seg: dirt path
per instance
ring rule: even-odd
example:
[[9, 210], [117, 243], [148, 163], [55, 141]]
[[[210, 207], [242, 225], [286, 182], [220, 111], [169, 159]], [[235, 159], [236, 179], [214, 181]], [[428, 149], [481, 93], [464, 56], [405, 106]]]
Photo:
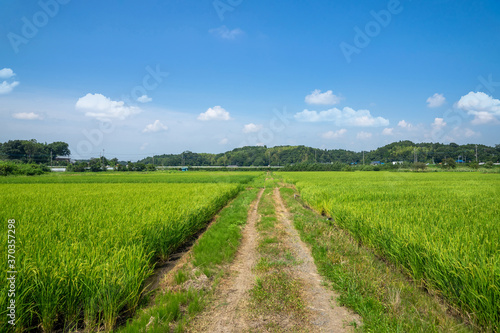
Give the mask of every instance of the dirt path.
[[230, 268], [230, 279], [222, 282], [220, 288], [218, 299], [216, 299], [212, 307], [198, 318], [190, 331], [195, 332], [241, 332], [248, 331], [251, 325], [244, 310], [248, 301], [247, 294], [254, 283], [255, 279], [252, 269], [256, 262], [258, 256], [256, 251], [258, 232], [257, 234], [256, 226], [259, 216], [257, 211], [264, 189], [262, 189], [250, 208], [246, 225], [242, 235], [242, 241], [235, 259]]
[[[249, 311], [249, 292], [255, 284], [256, 278], [253, 269], [260, 256], [257, 249], [259, 242], [259, 233], [255, 227], [260, 218], [257, 210], [264, 190], [261, 190], [249, 210], [247, 223], [243, 233], [242, 242], [235, 259], [229, 270], [231, 275], [221, 282], [212, 305], [192, 322], [189, 329], [190, 332], [254, 332], [267, 331], [265, 316], [254, 316]], [[321, 285], [322, 281], [315, 265], [309, 249], [300, 239], [299, 235], [291, 223], [289, 215], [277, 187], [272, 194], [277, 217], [284, 232], [283, 241], [286, 247], [292, 251], [298, 263], [291, 268], [294, 279], [299, 280], [303, 288], [301, 293], [307, 306], [307, 318], [304, 322], [292, 323], [286, 318], [278, 318], [274, 323], [284, 331], [291, 331], [313, 328], [311, 331], [318, 332], [348, 332], [353, 330], [348, 325], [352, 321], [360, 322], [359, 318], [344, 308], [337, 305], [335, 299], [337, 295], [328, 289]]]
[[322, 279], [318, 272], [310, 251], [308, 247], [300, 240], [300, 236], [290, 220], [289, 213], [284, 205], [278, 188], [275, 188], [273, 194], [276, 207], [276, 214], [285, 227], [288, 234], [286, 241], [288, 246], [293, 249], [296, 257], [300, 263], [294, 267], [297, 278], [303, 281], [304, 289], [304, 297], [311, 314], [310, 322], [315, 328], [315, 332], [348, 332], [353, 330], [347, 324], [354, 321], [360, 322], [359, 317], [349, 311], [345, 308], [338, 305], [335, 300], [338, 296], [332, 291], [322, 286]]

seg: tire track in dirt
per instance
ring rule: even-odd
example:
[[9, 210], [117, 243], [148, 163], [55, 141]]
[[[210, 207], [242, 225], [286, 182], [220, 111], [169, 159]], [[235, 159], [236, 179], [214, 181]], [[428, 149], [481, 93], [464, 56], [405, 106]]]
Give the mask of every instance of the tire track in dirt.
[[[260, 218], [257, 211], [264, 189], [262, 189], [250, 208], [240, 247], [234, 261], [229, 268], [230, 276], [222, 281], [216, 292], [213, 303], [207, 310], [194, 319], [189, 328], [189, 332], [254, 332], [267, 331], [265, 319], [258, 317], [252, 316], [249, 310], [249, 292], [255, 283], [256, 276], [252, 270], [260, 257], [257, 249], [259, 236], [256, 225]], [[298, 263], [290, 268], [294, 278], [300, 281], [303, 287], [302, 294], [307, 307], [308, 317], [301, 327], [295, 327], [301, 329], [312, 327], [311, 332], [351, 332], [353, 327], [347, 326], [354, 321], [360, 323], [359, 317], [343, 307], [338, 306], [335, 300], [337, 296], [334, 292], [323, 286], [322, 281], [308, 247], [301, 240], [297, 230], [293, 227], [290, 217], [279, 192], [279, 188], [275, 188], [273, 192], [273, 199], [277, 218], [286, 231], [283, 240], [287, 248], [291, 249]], [[286, 331], [290, 329], [288, 319], [284, 317], [276, 319], [275, 324]]]
[[354, 321], [360, 323], [359, 317], [351, 312], [347, 309], [339, 306], [335, 300], [339, 296], [331, 290], [323, 286], [321, 277], [318, 272], [309, 248], [302, 242], [298, 233], [292, 224], [289, 213], [284, 204], [279, 191], [279, 188], [275, 188], [273, 195], [276, 208], [276, 215], [285, 227], [289, 237], [286, 238], [287, 246], [293, 250], [296, 258], [300, 263], [294, 267], [297, 276], [303, 283], [304, 288], [303, 292], [305, 301], [311, 314], [310, 321], [316, 332], [347, 332], [352, 331], [352, 327], [347, 327], [347, 324]]
[[255, 277], [252, 271], [258, 257], [257, 248], [257, 242], [258, 234], [256, 228], [256, 223], [260, 219], [257, 211], [264, 189], [261, 189], [256, 199], [249, 210], [247, 222], [242, 234], [242, 242], [235, 258], [229, 269], [230, 273], [230, 277], [222, 282], [217, 293], [219, 295], [210, 309], [197, 318], [191, 327], [190, 331], [195, 332], [241, 332], [248, 331], [252, 325], [247, 319], [248, 315], [244, 312], [248, 302], [248, 293], [255, 281]]

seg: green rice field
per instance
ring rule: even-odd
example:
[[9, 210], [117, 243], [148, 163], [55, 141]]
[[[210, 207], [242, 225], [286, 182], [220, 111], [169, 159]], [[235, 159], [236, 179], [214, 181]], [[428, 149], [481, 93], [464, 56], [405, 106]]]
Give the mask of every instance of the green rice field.
[[282, 173], [286, 181], [295, 184], [305, 202], [316, 210], [333, 218], [332, 223], [348, 231], [355, 239], [372, 248], [391, 261], [400, 265], [416, 280], [421, 280], [425, 286], [438, 292], [462, 310], [470, 314], [475, 322], [482, 327], [491, 330], [498, 330], [500, 326], [500, 176], [493, 174], [467, 173], [408, 173], [386, 172], [325, 172], [293, 173]]
[[[0, 177], [0, 229], [6, 240], [10, 228], [15, 228], [15, 268], [16, 331], [68, 331], [76, 328], [87, 331], [112, 330], [134, 314], [143, 300], [146, 281], [153, 273], [155, 264], [166, 259], [207, 225], [217, 212], [246, 187], [263, 185], [256, 182], [259, 172], [199, 172], [111, 173], [93, 174], [52, 174], [35, 177]], [[380, 172], [280, 172], [276, 174], [287, 183], [295, 184], [303, 201], [318, 212], [331, 217], [331, 225], [346, 230], [354, 239], [404, 270], [424, 287], [441, 296], [470, 318], [474, 325], [486, 331], [497, 331], [500, 327], [500, 176], [496, 174], [466, 173]], [[10, 297], [8, 288], [0, 288], [0, 332], [10, 329], [7, 316]], [[6, 259], [2, 264], [4, 282], [9, 276], [10, 264]], [[6, 241], [0, 243], [1, 252], [9, 255], [12, 246]], [[15, 227], [9, 227], [9, 221], [15, 220]]]
[[[70, 327], [80, 327], [89, 330], [103, 326], [108, 330], [114, 327], [119, 317], [128, 316], [134, 312], [141, 298], [146, 279], [152, 274], [155, 262], [166, 259], [174, 251], [204, 227], [219, 210], [242, 189], [242, 183], [247, 183], [259, 173], [235, 174], [212, 173], [180, 174], [157, 173], [153, 174], [110, 174], [99, 175], [50, 175], [42, 177], [4, 177], [0, 186], [0, 206], [1, 232], [7, 237], [8, 220], [15, 220], [15, 226], [16, 312], [16, 331], [22, 331], [37, 328], [47, 332]], [[5, 331], [9, 325], [7, 321], [8, 289], [3, 287], [0, 291], [0, 330]], [[5, 282], [9, 269], [6, 259], [2, 264], [2, 275]], [[1, 242], [0, 248], [3, 254], [8, 253], [7, 242]]]

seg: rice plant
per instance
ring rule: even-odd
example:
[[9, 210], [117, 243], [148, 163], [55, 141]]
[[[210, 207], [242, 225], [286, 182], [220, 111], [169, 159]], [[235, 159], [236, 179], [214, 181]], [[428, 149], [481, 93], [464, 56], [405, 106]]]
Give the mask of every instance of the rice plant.
[[444, 297], [471, 315], [475, 322], [487, 330], [500, 330], [500, 176], [491, 174], [429, 173], [424, 174], [384, 172], [378, 173], [283, 173], [285, 180], [295, 183], [304, 201], [317, 210], [333, 217], [336, 225], [348, 230], [358, 240], [373, 248], [390, 260], [403, 266], [413, 278], [429, 288], [440, 291]]
[[[169, 255], [206, 225], [218, 210], [240, 191], [241, 185], [229, 182], [213, 183], [164, 183], [160, 181], [147, 184], [127, 183], [0, 184], [0, 208], [1, 232], [7, 239], [7, 220], [16, 219], [16, 268], [17, 272], [16, 291], [16, 330], [23, 331], [38, 327], [47, 332], [55, 330], [81, 328], [91, 331], [100, 329], [111, 330], [115, 326], [118, 317], [131, 315], [137, 307], [147, 279], [152, 273], [156, 261], [167, 259]], [[7, 288], [0, 288], [0, 330], [13, 329], [7, 322]], [[2, 276], [6, 282], [7, 260], [2, 263]], [[1, 253], [7, 253], [7, 241], [2, 241], [0, 247]]]

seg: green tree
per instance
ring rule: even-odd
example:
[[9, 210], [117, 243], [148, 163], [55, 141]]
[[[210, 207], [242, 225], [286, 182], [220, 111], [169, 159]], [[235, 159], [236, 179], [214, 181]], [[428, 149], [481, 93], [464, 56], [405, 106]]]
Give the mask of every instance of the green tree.
[[146, 170], [146, 165], [143, 163], [136, 163], [134, 169], [136, 171], [142, 171]]
[[443, 162], [443, 167], [446, 169], [455, 169], [456, 167], [456, 163], [454, 159], [452, 158], [446, 158]]
[[94, 172], [103, 171], [102, 162], [101, 164], [101, 159], [97, 158], [92, 158], [89, 162], [90, 171]]
[[491, 161], [489, 161], [484, 164], [484, 168], [488, 168], [489, 169], [493, 168], [494, 163]]
[[477, 170], [479, 167], [479, 163], [477, 162], [471, 162], [467, 165], [472, 169]]
[[47, 145], [48, 150], [52, 152], [53, 157], [60, 156], [70, 156], [71, 154], [68, 144], [64, 142], [58, 141], [59, 142], [54, 142]]
[[423, 162], [415, 162], [414, 164], [413, 162], [412, 169], [415, 171], [419, 171], [419, 170], [423, 171], [427, 168], [427, 164]]

